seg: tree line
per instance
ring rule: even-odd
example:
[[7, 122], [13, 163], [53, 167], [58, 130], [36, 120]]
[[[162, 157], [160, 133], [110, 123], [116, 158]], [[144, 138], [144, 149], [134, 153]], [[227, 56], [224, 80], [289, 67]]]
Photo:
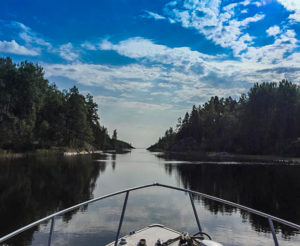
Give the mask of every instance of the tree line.
[[273, 82], [257, 83], [251, 88], [247, 94], [242, 94], [240, 98], [236, 100], [230, 97], [226, 98], [213, 97], [207, 102], [197, 107], [194, 105], [190, 113], [186, 113], [183, 119], [179, 117], [176, 129], [171, 128], [166, 131], [164, 136], [160, 138], [157, 143], [149, 147], [150, 150], [188, 151], [217, 152], [226, 152], [246, 154], [282, 154], [300, 156], [300, 86], [284, 80], [278, 83]]
[[68, 90], [60, 91], [55, 84], [51, 84], [44, 77], [44, 72], [42, 67], [27, 61], [16, 64], [9, 58], [0, 58], [0, 149], [19, 151], [24, 151], [33, 150], [38, 148], [65, 147], [76, 149], [87, 149], [85, 150], [116, 148], [121, 147], [130, 147], [130, 145], [116, 139], [117, 134], [115, 130], [113, 138], [109, 136], [106, 128], [99, 123], [98, 105], [94, 102], [93, 97], [89, 94], [85, 96], [81, 94], [76, 86]]

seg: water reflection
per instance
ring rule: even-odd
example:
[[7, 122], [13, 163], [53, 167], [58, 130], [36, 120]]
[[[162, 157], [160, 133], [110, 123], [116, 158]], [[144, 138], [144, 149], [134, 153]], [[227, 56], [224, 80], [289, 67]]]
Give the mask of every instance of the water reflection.
[[[300, 225], [300, 212], [299, 208], [300, 200], [300, 184], [299, 180], [300, 174], [300, 166], [274, 165], [241, 165], [197, 164], [165, 164], [165, 171], [170, 175], [175, 171], [181, 182], [184, 187], [231, 201], [268, 213], [295, 223]], [[269, 225], [266, 219], [243, 212], [240, 214], [245, 220], [249, 220], [256, 231], [265, 232], [269, 232]], [[219, 213], [223, 214], [236, 212], [235, 208], [206, 199], [202, 199], [206, 208], [215, 214]], [[281, 229], [286, 237], [294, 231], [276, 223], [277, 229]]]
[[[106, 165], [100, 165], [92, 161], [92, 156], [86, 156], [62, 158], [55, 156], [51, 158], [38, 157], [16, 160], [9, 162], [1, 163], [0, 168], [0, 229], [1, 235], [5, 235], [23, 226], [50, 214], [75, 204], [92, 198], [93, 191], [95, 187], [96, 181], [100, 173], [105, 171]], [[32, 234], [37, 228], [22, 234], [10, 241], [14, 245], [27, 245], [32, 239]], [[70, 221], [72, 217], [77, 211], [74, 211], [65, 215], [61, 218], [66, 222]]]
[[[61, 158], [53, 157], [18, 160], [0, 165], [0, 191], [1, 207], [0, 214], [2, 219], [0, 222], [1, 236], [22, 226], [56, 211], [88, 199], [131, 187], [157, 182], [189, 188], [237, 202], [294, 222], [299, 223], [300, 212], [298, 208], [299, 200], [299, 166], [241, 165], [196, 164], [191, 159], [183, 163], [180, 158], [173, 160], [158, 158], [154, 155], [144, 150], [136, 150], [126, 154], [110, 153], [94, 156], [79, 156], [68, 158]], [[189, 199], [186, 194], [158, 187], [130, 193], [122, 231], [122, 235], [153, 223], [160, 223], [181, 231], [196, 232], [197, 228]], [[52, 245], [104, 245], [114, 240], [124, 199], [124, 195], [92, 204], [56, 219]], [[230, 207], [203, 199], [198, 199], [196, 203], [202, 226], [215, 240], [222, 242], [227, 246], [254, 246], [272, 245], [272, 239], [267, 222], [256, 216], [250, 215]], [[10, 245], [46, 245], [50, 223], [46, 223], [31, 230], [10, 242]], [[276, 224], [276, 228], [285, 238], [280, 237], [280, 245], [299, 245], [300, 240], [295, 237], [294, 232]]]
[[111, 159], [112, 157], [112, 166], [113, 170], [115, 170], [116, 164], [116, 154], [114, 154], [116, 153], [112, 154]]

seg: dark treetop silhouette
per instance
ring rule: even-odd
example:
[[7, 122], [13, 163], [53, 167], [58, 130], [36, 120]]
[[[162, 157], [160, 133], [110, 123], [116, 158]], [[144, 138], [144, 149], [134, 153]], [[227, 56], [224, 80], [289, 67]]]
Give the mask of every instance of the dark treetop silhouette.
[[89, 94], [84, 97], [75, 86], [68, 91], [59, 91], [55, 84], [51, 84], [45, 79], [42, 67], [29, 62], [23, 62], [18, 65], [14, 64], [10, 58], [0, 58], [0, 149], [7, 149], [17, 151], [25, 151], [39, 148], [62, 147], [69, 147], [75, 149], [87, 149], [85, 150], [116, 148], [116, 149], [127, 148], [131, 148], [130, 145], [115, 138], [111, 139], [107, 132], [106, 128], [99, 124], [98, 105], [93, 101], [93, 97]]
[[295, 156], [300, 156], [300, 86], [284, 80], [278, 83], [269, 83], [255, 84], [246, 95], [244, 94], [237, 100], [232, 99], [231, 97], [225, 98], [212, 97], [209, 101], [200, 107], [193, 106], [191, 113], [186, 113], [183, 119], [179, 118], [176, 130], [170, 129], [166, 131], [165, 136], [159, 139], [157, 143], [148, 148], [149, 150], [194, 151], [208, 152], [212, 151], [221, 152], [225, 151], [227, 152], [249, 154], [285, 154]]

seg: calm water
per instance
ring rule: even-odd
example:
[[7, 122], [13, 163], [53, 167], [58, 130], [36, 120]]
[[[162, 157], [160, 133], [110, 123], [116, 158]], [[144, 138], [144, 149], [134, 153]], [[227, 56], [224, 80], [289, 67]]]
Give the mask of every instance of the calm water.
[[[138, 149], [126, 154], [112, 154], [72, 157], [65, 158], [59, 157], [37, 157], [24, 160], [16, 160], [10, 163], [0, 163], [0, 232], [1, 236], [40, 218], [80, 202], [125, 188], [156, 182], [187, 188], [213, 195], [245, 205], [300, 224], [300, 166], [224, 163], [189, 162], [176, 159], [169, 159], [159, 158], [153, 153]], [[195, 233], [197, 229], [188, 195], [181, 192], [154, 187], [130, 193], [125, 218], [123, 225], [122, 234], [141, 228], [152, 223], [160, 223], [180, 231]], [[103, 245], [113, 241], [118, 225], [120, 213], [124, 199], [124, 194], [116, 197], [95, 203], [79, 210], [74, 211], [56, 219], [52, 245]], [[266, 220], [231, 207], [207, 200], [196, 198], [196, 205], [203, 230], [211, 235], [213, 239], [229, 246], [245, 245], [273, 245], [272, 237]], [[46, 223], [22, 234], [13, 240], [8, 241], [8, 245], [46, 245], [50, 224]], [[300, 246], [300, 236], [297, 232], [283, 226], [275, 224], [281, 245]]]

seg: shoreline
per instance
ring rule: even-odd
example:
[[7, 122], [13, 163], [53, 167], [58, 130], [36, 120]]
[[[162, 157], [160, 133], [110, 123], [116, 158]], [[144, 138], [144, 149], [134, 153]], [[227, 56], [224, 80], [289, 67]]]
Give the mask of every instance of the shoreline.
[[94, 151], [68, 151], [62, 152], [63, 156], [73, 156], [80, 155], [95, 154], [101, 154], [105, 152], [101, 150], [96, 150]]
[[128, 148], [125, 148], [116, 150], [112, 149], [102, 150], [85, 150], [67, 149], [67, 150], [63, 148], [55, 148], [53, 149], [38, 149], [33, 151], [23, 152], [15, 152], [4, 150], [0, 150], [0, 160], [18, 159], [33, 156], [42, 156], [53, 155], [67, 157], [83, 155], [97, 154], [112, 153], [124, 153], [129, 152], [132, 150]]
[[208, 153], [193, 151], [182, 152], [166, 151], [149, 151], [155, 153], [159, 157], [170, 159], [178, 159], [193, 161], [229, 161], [242, 162], [246, 162], [246, 161], [255, 163], [256, 162], [270, 163], [279, 164], [300, 164], [300, 157], [279, 156], [273, 155], [258, 155], [240, 154], [236, 154], [225, 152], [206, 152]]

